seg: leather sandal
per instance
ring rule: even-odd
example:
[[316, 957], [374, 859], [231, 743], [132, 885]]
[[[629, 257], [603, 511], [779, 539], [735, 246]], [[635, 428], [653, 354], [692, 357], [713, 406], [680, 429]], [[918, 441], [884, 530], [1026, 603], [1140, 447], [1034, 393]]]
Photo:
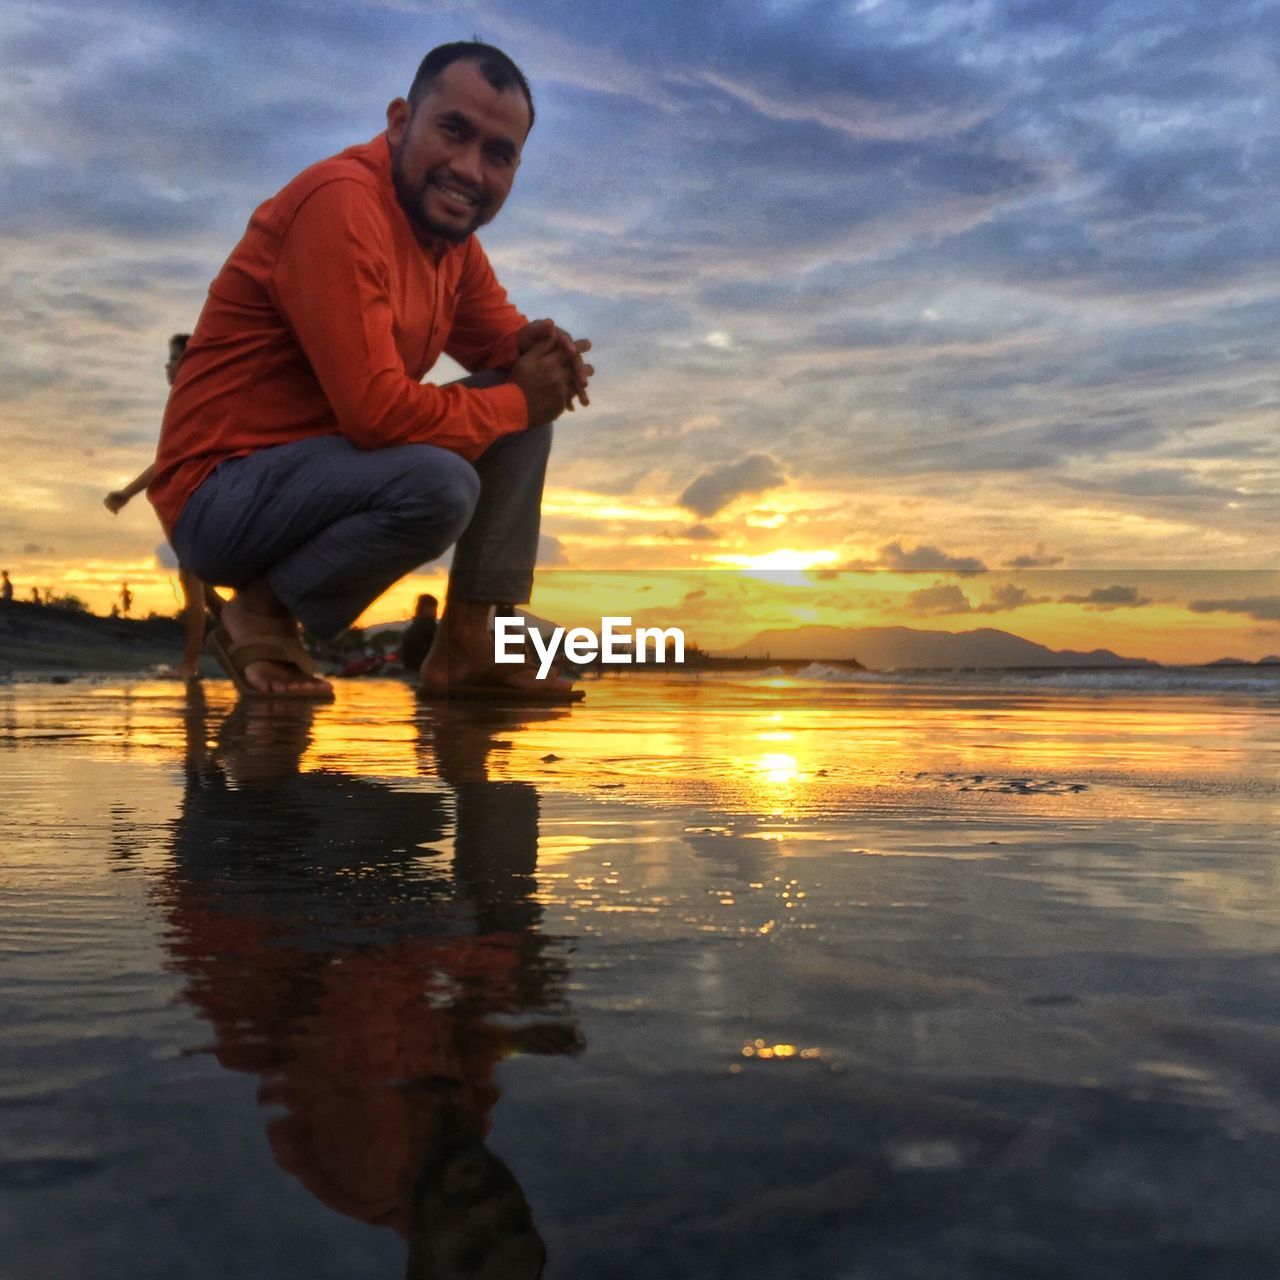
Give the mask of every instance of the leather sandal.
[[312, 701], [331, 701], [335, 698], [332, 688], [318, 684], [312, 689], [284, 691], [261, 690], [250, 684], [245, 676], [246, 667], [255, 662], [269, 661], [294, 666], [302, 675], [314, 677], [319, 670], [299, 639], [278, 634], [251, 635], [234, 642], [226, 630], [219, 624], [208, 633], [207, 646], [224, 672], [243, 696], [274, 699], [292, 699]]

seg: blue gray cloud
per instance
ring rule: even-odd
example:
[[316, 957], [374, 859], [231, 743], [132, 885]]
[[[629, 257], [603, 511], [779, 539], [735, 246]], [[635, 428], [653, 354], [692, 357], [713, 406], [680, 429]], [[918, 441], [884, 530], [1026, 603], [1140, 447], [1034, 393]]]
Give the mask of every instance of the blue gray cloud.
[[1194, 613], [1211, 613], [1220, 612], [1241, 614], [1262, 621], [1280, 621], [1280, 596], [1270, 596], [1216, 599], [1195, 599], [1189, 603], [1188, 608]]
[[909, 593], [905, 604], [909, 612], [921, 615], [1006, 613], [1022, 608], [1051, 602], [1049, 597], [1036, 596], [1024, 587], [1009, 583], [997, 585], [988, 594], [985, 600], [975, 605], [959, 585], [940, 583]]
[[985, 613], [1008, 612], [1017, 609], [1050, 602], [1050, 598], [1033, 595], [1028, 589], [1014, 584], [1007, 583], [995, 587], [984, 602], [974, 608], [974, 612]]
[[1023, 553], [1008, 560], [1003, 564], [1006, 569], [1022, 569], [1051, 568], [1061, 564], [1063, 558], [1059, 555], [1054, 555], [1047, 552], [1042, 544], [1038, 544], [1032, 552]]
[[1150, 598], [1143, 596], [1137, 588], [1119, 584], [1106, 587], [1092, 589], [1087, 594], [1066, 594], [1059, 598], [1061, 603], [1082, 605], [1088, 609], [1106, 611], [1122, 608], [1137, 608], [1147, 606], [1155, 602]]
[[766, 454], [756, 453], [730, 463], [721, 464], [697, 476], [679, 495], [676, 502], [700, 517], [709, 517], [724, 509], [739, 497], [766, 491], [786, 483], [786, 475], [777, 460]]
[[895, 541], [880, 548], [876, 567], [902, 571], [945, 570], [962, 573], [974, 573], [983, 571], [985, 566], [978, 557], [953, 555], [935, 546], [922, 544], [910, 549]]
[[922, 615], [967, 613], [972, 611], [972, 604], [962, 590], [953, 584], [939, 584], [909, 593], [905, 606], [909, 612]]
[[[1081, 505], [1177, 522], [1188, 557], [1267, 555], [1276, 542], [1275, 358], [1280, 321], [1280, 204], [1280, 9], [1268, 0], [993, 0], [977, 5], [662, 0], [635, 12], [564, 0], [530, 9], [508, 0], [405, 1], [197, 0], [17, 0], [0, 22], [0, 381], [13, 439], [54, 438], [118, 471], [143, 465], [161, 401], [156, 354], [171, 329], [191, 326], [208, 284], [255, 205], [308, 163], [374, 134], [427, 47], [476, 33], [509, 49], [530, 73], [540, 112], [510, 204], [482, 238], [520, 305], [595, 339], [594, 407], [560, 426], [552, 482], [681, 502], [701, 518], [783, 480], [874, 495], [956, 492], [1006, 540], [978, 548], [991, 563], [1042, 535], [1043, 513], [1014, 528], [1002, 485], [1062, 518], [1052, 561], [1073, 553], [1066, 539]], [[921, 506], [917, 523], [848, 529], [848, 542], [867, 548], [910, 526], [925, 550], [950, 539], [936, 507]], [[714, 432], [684, 429], [700, 415], [721, 423]]]

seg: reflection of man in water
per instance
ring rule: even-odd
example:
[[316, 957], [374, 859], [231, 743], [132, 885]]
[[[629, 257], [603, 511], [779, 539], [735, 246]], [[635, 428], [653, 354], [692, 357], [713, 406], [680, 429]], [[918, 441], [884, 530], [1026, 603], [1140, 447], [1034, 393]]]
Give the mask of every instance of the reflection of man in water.
[[[309, 710], [245, 702], [220, 725], [214, 750], [205, 749], [210, 728], [198, 710], [190, 717], [187, 785], [165, 889], [173, 962], [189, 979], [184, 995], [216, 1029], [215, 1053], [224, 1066], [261, 1075], [260, 1100], [284, 1109], [267, 1127], [275, 1160], [328, 1207], [363, 1222], [392, 1227], [409, 1239], [409, 1278], [534, 1277], [546, 1256], [523, 1194], [509, 1170], [485, 1147], [497, 1063], [514, 1052], [572, 1053], [581, 1046], [575, 1028], [560, 1017], [564, 971], [537, 931], [541, 910], [532, 896], [538, 839], [537, 793], [525, 783], [494, 784], [481, 807], [473, 804], [474, 764], [494, 741], [489, 730], [468, 731], [455, 719], [448, 735], [467, 765], [457, 800], [453, 866], [438, 848], [450, 835], [446, 799], [433, 792], [399, 790], [337, 773], [296, 771], [311, 730]], [[450, 782], [454, 765], [442, 757], [433, 770]], [[495, 1024], [522, 1015], [542, 1015], [534, 1024]]]

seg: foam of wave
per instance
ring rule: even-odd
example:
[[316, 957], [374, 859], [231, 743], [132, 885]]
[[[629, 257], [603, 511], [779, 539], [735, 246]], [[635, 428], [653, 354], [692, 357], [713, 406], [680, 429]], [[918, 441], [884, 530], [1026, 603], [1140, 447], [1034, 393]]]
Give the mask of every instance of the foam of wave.
[[855, 681], [860, 677], [869, 673], [838, 665], [813, 662], [795, 674], [796, 678], [840, 682]]
[[833, 684], [888, 684], [1018, 688], [1055, 690], [1211, 693], [1240, 693], [1261, 696], [1280, 695], [1280, 667], [1244, 667], [1074, 668], [1042, 669], [971, 669], [944, 671], [868, 671], [815, 661], [796, 671], [774, 667], [739, 678], [758, 679], [791, 679]]

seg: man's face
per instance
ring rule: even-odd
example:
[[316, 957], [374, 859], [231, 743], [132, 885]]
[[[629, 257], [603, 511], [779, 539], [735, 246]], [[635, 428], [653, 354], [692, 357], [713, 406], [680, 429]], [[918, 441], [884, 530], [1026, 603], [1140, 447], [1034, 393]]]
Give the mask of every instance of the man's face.
[[402, 98], [388, 106], [388, 139], [391, 147], [393, 177], [398, 199], [411, 223], [424, 234], [461, 242], [496, 215], [510, 191], [529, 124], [528, 106], [518, 86], [498, 91], [488, 84], [476, 63], [463, 60], [447, 66], [414, 109]]

